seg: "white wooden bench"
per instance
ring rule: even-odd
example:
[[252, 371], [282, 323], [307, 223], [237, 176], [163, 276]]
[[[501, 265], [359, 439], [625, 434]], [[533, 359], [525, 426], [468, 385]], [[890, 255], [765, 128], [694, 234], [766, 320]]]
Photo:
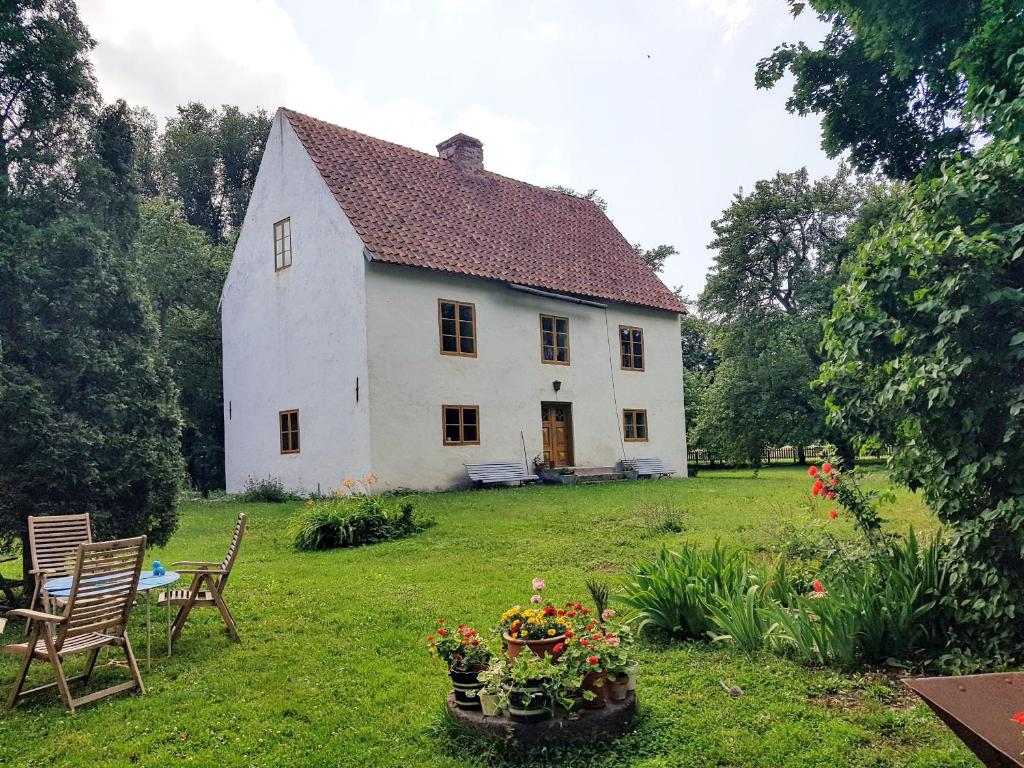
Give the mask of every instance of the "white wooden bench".
[[670, 477], [675, 474], [675, 470], [667, 469], [660, 458], [636, 458], [625, 460], [623, 464], [632, 464], [640, 477], [647, 476], [656, 478], [665, 477]]
[[485, 464], [468, 464], [464, 465], [474, 486], [494, 484], [535, 482], [539, 480], [538, 476], [527, 472], [522, 465], [515, 463], [487, 463]]

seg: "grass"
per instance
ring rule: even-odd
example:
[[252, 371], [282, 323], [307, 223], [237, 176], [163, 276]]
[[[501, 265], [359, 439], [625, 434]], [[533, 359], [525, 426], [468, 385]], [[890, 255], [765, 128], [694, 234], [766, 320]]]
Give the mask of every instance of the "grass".
[[[882, 675], [842, 676], [828, 670], [811, 670], [766, 654], [749, 655], [706, 644], [640, 644], [642, 717], [636, 730], [611, 748], [514, 760], [465, 741], [446, 727], [440, 714], [448, 677], [427, 658], [424, 641], [438, 615], [490, 628], [503, 608], [528, 598], [531, 577], [544, 576], [552, 599], [587, 598], [586, 580], [600, 574], [612, 580], [639, 556], [687, 541], [771, 548], [785, 522], [800, 525], [824, 518], [825, 508], [811, 503], [806, 475], [795, 469], [771, 469], [754, 478], [748, 470], [704, 472], [696, 479], [576, 487], [566, 486], [438, 494], [417, 498], [418, 512], [437, 518], [437, 526], [409, 539], [356, 549], [300, 554], [291, 547], [286, 521], [300, 505], [189, 504], [170, 546], [150, 553], [156, 559], [221, 559], [239, 509], [249, 514], [247, 537], [227, 593], [242, 632], [241, 644], [230, 643], [215, 611], [195, 612], [170, 659], [156, 653], [151, 670], [143, 669], [148, 694], [115, 696], [68, 715], [56, 697], [44, 694], [0, 716], [0, 766], [282, 766], [478, 766], [494, 764], [663, 768], [669, 766], [915, 766], [926, 768], [980, 765], [926, 708], [899, 692]], [[926, 529], [934, 524], [916, 497], [902, 492], [886, 513], [893, 526]], [[133, 617], [132, 636], [144, 655], [144, 610]], [[0, 660], [0, 684], [6, 690], [16, 668], [12, 658]], [[719, 687], [720, 678], [743, 688], [745, 695], [732, 699]], [[103, 669], [98, 683], [123, 674], [123, 670]], [[841, 520], [829, 524], [851, 536], [849, 524]], [[37, 664], [33, 680], [48, 678], [48, 670]]]

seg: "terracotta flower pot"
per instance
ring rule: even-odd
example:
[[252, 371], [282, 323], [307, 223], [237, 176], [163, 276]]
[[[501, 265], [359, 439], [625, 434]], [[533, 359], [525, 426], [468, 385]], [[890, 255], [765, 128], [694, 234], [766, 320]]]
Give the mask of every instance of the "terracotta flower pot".
[[502, 635], [508, 647], [508, 657], [509, 661], [515, 659], [523, 649], [524, 647], [528, 647], [534, 654], [541, 658], [548, 653], [552, 653], [553, 647], [566, 639], [564, 633], [551, 638], [536, 640], [529, 640], [514, 638], [506, 632]]
[[478, 679], [479, 672], [483, 671], [484, 666], [477, 666], [465, 671], [449, 669], [449, 673], [452, 680], [456, 703], [460, 709], [479, 709], [481, 705], [479, 699], [479, 690], [481, 686]]
[[591, 672], [586, 675], [582, 682], [582, 689], [593, 693], [594, 697], [590, 699], [585, 697], [583, 703], [584, 708], [591, 709], [599, 709], [605, 707], [607, 703], [609, 685], [606, 672]]

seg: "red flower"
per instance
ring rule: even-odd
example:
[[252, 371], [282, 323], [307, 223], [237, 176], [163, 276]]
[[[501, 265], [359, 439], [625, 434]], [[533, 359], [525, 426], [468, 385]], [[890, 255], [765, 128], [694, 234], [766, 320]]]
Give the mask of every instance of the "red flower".
[[810, 477], [816, 477], [818, 474], [818, 469], [814, 464], [808, 468], [807, 472]]
[[437, 634], [442, 637], [447, 635], [447, 630], [443, 628], [439, 628], [437, 631]]
[[1016, 713], [1012, 717], [1012, 719], [1021, 725], [1024, 725], [1024, 711]]
[[817, 479], [812, 487], [812, 494], [816, 496], [821, 494], [825, 487], [823, 482], [819, 479]]
[[565, 642], [561, 642], [557, 644], [552, 648], [552, 654], [556, 655], [560, 654], [565, 648]]
[[473, 640], [473, 644], [474, 646], [478, 646], [480, 643], [480, 642], [479, 638], [474, 638]]
[[437, 619], [437, 623], [442, 624], [446, 623], [445, 622], [445, 619], [442, 617]]
[[566, 630], [564, 634], [567, 638], [571, 638], [575, 636], [575, 633], [571, 630]]
[[837, 512], [835, 509], [831, 509], [828, 514], [831, 520], [834, 520], [838, 517]]
[[822, 470], [827, 474], [831, 473], [832, 471], [832, 466], [829, 462], [825, 462], [822, 466]]
[[589, 615], [591, 612], [592, 611], [588, 608], [583, 608], [582, 610], [582, 614], [585, 615]]
[[584, 647], [589, 647], [590, 643], [589, 639], [584, 638], [579, 641], [579, 644]]
[[461, 654], [455, 654], [454, 658], [455, 658], [456, 661], [461, 661], [463, 657], [462, 658]]
[[563, 609], [558, 609], [555, 613], [559, 616], [564, 616], [565, 614], [565, 610]]
[[834, 491], [829, 490], [825, 494], [826, 499], [830, 501], [835, 499], [836, 495]]
[[598, 664], [600, 660], [598, 656], [590, 656], [586, 659], [588, 663], [594, 665]]
[[599, 632], [598, 632], [593, 635], [592, 634], [592, 639], [597, 640], [602, 640], [604, 636]]
[[825, 588], [820, 580], [815, 579], [812, 584], [813, 590], [816, 592], [821, 593], [825, 592]]

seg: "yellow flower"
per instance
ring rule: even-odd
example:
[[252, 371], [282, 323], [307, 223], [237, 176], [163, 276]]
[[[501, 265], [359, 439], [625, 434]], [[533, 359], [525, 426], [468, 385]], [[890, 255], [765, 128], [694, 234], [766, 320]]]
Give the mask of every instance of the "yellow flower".
[[550, 638], [550, 636], [554, 636], [557, 634], [555, 629], [548, 629], [547, 634]]
[[306, 505], [308, 507], [310, 507], [314, 506], [315, 501], [311, 498], [307, 500]]
[[526, 630], [522, 630], [520, 633], [521, 638], [522, 637], [526, 637], [528, 633], [527, 632]]

